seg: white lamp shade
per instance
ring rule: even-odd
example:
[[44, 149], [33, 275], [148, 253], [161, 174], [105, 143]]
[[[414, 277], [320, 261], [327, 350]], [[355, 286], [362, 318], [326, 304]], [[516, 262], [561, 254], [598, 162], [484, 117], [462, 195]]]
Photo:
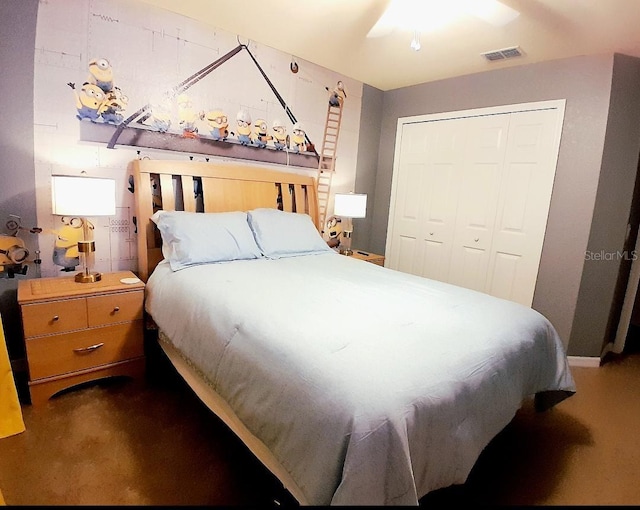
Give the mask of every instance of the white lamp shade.
[[52, 180], [52, 210], [55, 215], [80, 217], [109, 216], [115, 215], [115, 180], [107, 178], [97, 178], [77, 176], [69, 176], [53, 175]]
[[362, 218], [366, 217], [366, 210], [367, 194], [357, 194], [353, 193], [343, 194], [336, 193], [334, 199], [334, 213], [336, 216], [353, 218]]

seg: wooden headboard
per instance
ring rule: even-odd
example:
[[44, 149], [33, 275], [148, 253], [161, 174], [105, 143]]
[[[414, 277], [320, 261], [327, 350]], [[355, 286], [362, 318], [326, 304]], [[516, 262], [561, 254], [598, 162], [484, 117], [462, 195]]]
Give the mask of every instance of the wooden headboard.
[[133, 175], [138, 239], [138, 262], [139, 276], [144, 282], [162, 259], [161, 240], [156, 226], [149, 218], [158, 210], [181, 210], [195, 212], [212, 212], [245, 211], [257, 208], [275, 208], [290, 212], [307, 213], [319, 229], [316, 179], [310, 176], [259, 168], [224, 164], [188, 161], [148, 160], [133, 160], [129, 165], [129, 174]]

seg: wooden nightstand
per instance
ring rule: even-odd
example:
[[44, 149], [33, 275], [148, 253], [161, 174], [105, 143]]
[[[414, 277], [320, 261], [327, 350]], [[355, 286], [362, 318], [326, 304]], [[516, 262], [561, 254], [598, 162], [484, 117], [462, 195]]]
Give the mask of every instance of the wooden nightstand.
[[77, 384], [110, 376], [123, 375], [138, 377], [144, 375], [143, 307], [144, 285], [142, 281], [132, 284], [121, 283], [121, 278], [136, 278], [132, 272], [103, 273], [101, 281], [93, 283], [76, 283], [73, 277], [48, 278], [21, 280], [18, 287], [18, 301], [20, 305], [24, 332], [29, 373], [29, 384], [32, 404], [37, 405], [45, 402], [56, 393]]
[[365, 252], [361, 250], [353, 250], [351, 257], [370, 262], [377, 265], [384, 266], [385, 256], [371, 253]]

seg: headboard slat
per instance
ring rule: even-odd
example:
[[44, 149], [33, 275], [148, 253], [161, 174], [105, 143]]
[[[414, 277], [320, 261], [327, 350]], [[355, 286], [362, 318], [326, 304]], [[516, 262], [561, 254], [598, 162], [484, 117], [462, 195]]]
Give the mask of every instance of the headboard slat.
[[[152, 177], [159, 183], [163, 210], [175, 210], [176, 205], [183, 204], [184, 210], [193, 212], [197, 211], [194, 184], [196, 178], [200, 178], [204, 212], [246, 211], [261, 207], [278, 208], [278, 194], [281, 194], [283, 210], [293, 212], [295, 203], [295, 212], [309, 214], [318, 228], [318, 210], [316, 184], [314, 176], [235, 165], [186, 161], [133, 160], [128, 167], [134, 177], [138, 242], [138, 274], [144, 282], [162, 259], [161, 248], [155, 225], [150, 218], [159, 206], [153, 202]], [[180, 180], [174, 182], [174, 176]], [[293, 196], [289, 192], [293, 187]]]
[[293, 188], [294, 192], [294, 196], [296, 208], [296, 212], [304, 213], [306, 208], [305, 205], [305, 194], [304, 190], [300, 184], [295, 184]]
[[196, 205], [194, 189], [194, 182], [193, 177], [185, 175], [181, 176], [183, 198], [184, 210], [188, 212], [196, 212]]
[[288, 184], [281, 184], [281, 193], [283, 205], [283, 210], [287, 212], [293, 212], [293, 202], [290, 187]]
[[173, 176], [168, 174], [160, 174], [160, 185], [161, 189], [162, 205], [163, 209], [168, 210], [175, 210], [175, 194], [173, 184]]

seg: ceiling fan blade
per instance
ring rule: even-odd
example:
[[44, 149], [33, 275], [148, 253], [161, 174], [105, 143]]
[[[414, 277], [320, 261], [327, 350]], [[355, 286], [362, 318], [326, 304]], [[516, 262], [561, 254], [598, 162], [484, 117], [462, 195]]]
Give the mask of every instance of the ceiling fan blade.
[[517, 18], [520, 14], [518, 11], [496, 0], [473, 0], [466, 2], [465, 8], [467, 12], [495, 26], [504, 26]]
[[369, 31], [366, 36], [368, 38], [376, 38], [386, 36], [394, 30], [394, 27], [385, 23], [381, 23], [382, 17]]
[[391, 0], [386, 7], [384, 12], [368, 33], [366, 37], [369, 38], [373, 38], [385, 36], [392, 32], [397, 27], [402, 25], [404, 13], [410, 12], [411, 5], [407, 3], [407, 0]]

